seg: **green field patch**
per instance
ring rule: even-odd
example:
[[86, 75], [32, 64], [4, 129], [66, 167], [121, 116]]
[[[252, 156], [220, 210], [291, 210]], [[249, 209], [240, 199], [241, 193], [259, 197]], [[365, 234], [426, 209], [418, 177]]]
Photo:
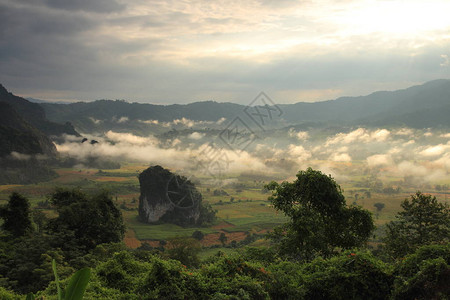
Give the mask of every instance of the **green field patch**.
[[142, 223], [137, 221], [129, 224], [129, 228], [133, 229], [136, 233], [136, 237], [140, 240], [166, 240], [171, 238], [180, 237], [190, 237], [194, 231], [198, 230], [203, 232], [205, 234], [216, 233], [219, 231], [211, 228], [199, 227], [191, 227], [185, 228], [177, 225], [171, 224], [162, 224], [154, 225]]
[[260, 230], [264, 230], [271, 229], [276, 226], [285, 223], [288, 219], [282, 215], [269, 214], [260, 214], [258, 215], [254, 215], [250, 217], [246, 218], [235, 218], [229, 219], [226, 221], [234, 225], [234, 227], [224, 228], [223, 230], [227, 232], [235, 232], [255, 230], [259, 231]]
[[126, 177], [120, 177], [106, 176], [103, 176], [95, 178], [95, 181], [106, 182], [119, 182], [130, 181], [130, 179]]
[[137, 181], [137, 177], [139, 174], [135, 172], [116, 172], [118, 171], [111, 172], [99, 170], [95, 175], [97, 176], [106, 177], [127, 177], [136, 178]]

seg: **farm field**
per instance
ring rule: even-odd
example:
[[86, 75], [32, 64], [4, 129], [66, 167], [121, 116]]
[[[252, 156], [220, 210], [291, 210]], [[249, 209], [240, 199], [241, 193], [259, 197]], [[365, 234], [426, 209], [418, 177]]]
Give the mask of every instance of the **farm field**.
[[[145, 243], [157, 248], [161, 242], [176, 237], [190, 237], [194, 231], [200, 230], [205, 236], [201, 243], [204, 247], [203, 258], [220, 250], [235, 251], [230, 248], [223, 248], [219, 239], [220, 234], [224, 233], [227, 238], [226, 244], [243, 241], [247, 236], [255, 234], [259, 237], [255, 243], [264, 243], [263, 234], [287, 220], [284, 215], [274, 210], [267, 198], [271, 195], [263, 188], [268, 181], [259, 180], [242, 177], [238, 174], [229, 178], [233, 183], [220, 187], [208, 185], [206, 178], [196, 177], [196, 185], [203, 196], [203, 201], [210, 203], [217, 212], [218, 220], [214, 226], [208, 227], [193, 227], [185, 228], [171, 224], [149, 225], [138, 221], [139, 189], [138, 174], [148, 166], [140, 164], [125, 164], [121, 169], [111, 170], [87, 169], [57, 169], [58, 177], [51, 181], [37, 184], [21, 185], [6, 185], [0, 186], [0, 204], [4, 204], [13, 191], [21, 193], [30, 199], [32, 208], [39, 209], [50, 215], [54, 214], [48, 203], [48, 197], [57, 187], [78, 188], [88, 192], [104, 189], [110, 191], [114, 200], [122, 212], [127, 229], [124, 241], [131, 248], [136, 248]], [[341, 183], [337, 180], [344, 192], [348, 204], [354, 204], [359, 205], [373, 212], [375, 221], [378, 228], [377, 233], [381, 233], [384, 224], [394, 219], [396, 214], [400, 209], [400, 202], [417, 191], [413, 188], [403, 188], [399, 191], [391, 194], [370, 192], [368, 188], [360, 187], [362, 176], [356, 175]], [[435, 195], [439, 201], [448, 202], [450, 195], [449, 191], [438, 191], [431, 185], [426, 189], [420, 191]], [[375, 203], [381, 203], [385, 206], [379, 212], [375, 207]], [[399, 178], [390, 178], [383, 181], [399, 182]], [[295, 177], [290, 176], [290, 181]]]

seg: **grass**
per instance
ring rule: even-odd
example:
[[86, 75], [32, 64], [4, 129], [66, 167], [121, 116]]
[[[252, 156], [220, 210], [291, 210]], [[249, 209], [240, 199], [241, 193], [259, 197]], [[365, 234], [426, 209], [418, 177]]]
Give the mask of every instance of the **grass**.
[[210, 228], [198, 227], [193, 227], [185, 228], [172, 224], [163, 224], [153, 225], [141, 223], [137, 221], [128, 225], [134, 230], [138, 239], [143, 240], [166, 240], [171, 238], [180, 237], [190, 237], [194, 231], [199, 230], [206, 234], [215, 233], [219, 231]]

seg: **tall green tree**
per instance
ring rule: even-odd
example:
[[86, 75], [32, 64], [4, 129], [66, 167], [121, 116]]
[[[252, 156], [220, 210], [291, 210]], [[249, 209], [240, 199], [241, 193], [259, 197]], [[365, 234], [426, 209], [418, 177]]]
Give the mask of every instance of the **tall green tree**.
[[347, 206], [340, 187], [331, 176], [327, 176], [319, 171], [309, 168], [305, 171], [301, 171], [297, 174], [297, 178], [294, 182], [270, 183], [266, 187], [273, 192], [269, 199], [277, 210], [281, 211], [291, 220], [281, 226], [276, 228], [270, 236], [277, 246], [281, 255], [302, 260], [310, 260], [317, 256], [331, 256], [340, 249], [348, 249], [363, 245], [368, 239], [374, 229], [373, 219], [370, 212], [356, 206]]
[[125, 229], [121, 212], [114, 203], [111, 196], [107, 192], [103, 191], [92, 196], [89, 196], [78, 190], [73, 190], [59, 189], [51, 196], [51, 203], [55, 206], [58, 213], [58, 217], [49, 221], [49, 226], [51, 231], [64, 237], [65, 236], [70, 239], [74, 238], [77, 244], [84, 247], [87, 250], [93, 249], [98, 245], [103, 243], [118, 242], [122, 241], [124, 235]]
[[19, 237], [24, 235], [32, 230], [32, 224], [30, 214], [30, 205], [28, 199], [15, 192], [10, 195], [8, 203], [4, 206], [0, 208], [0, 216], [4, 221], [0, 228], [10, 233], [15, 237]]
[[201, 250], [201, 246], [198, 240], [191, 238], [178, 237], [169, 240], [168, 243], [169, 246], [167, 252], [166, 252], [169, 258], [178, 260], [184, 265], [191, 267], [197, 267], [201, 264], [198, 255]]
[[450, 209], [448, 205], [437, 201], [436, 197], [418, 192], [411, 196], [410, 200], [405, 199], [400, 206], [404, 209], [396, 215], [396, 220], [391, 222], [386, 225], [386, 235], [384, 239], [386, 250], [392, 257], [397, 258], [405, 256], [407, 254], [412, 253], [419, 247], [423, 245], [434, 244], [444, 244], [450, 242]]

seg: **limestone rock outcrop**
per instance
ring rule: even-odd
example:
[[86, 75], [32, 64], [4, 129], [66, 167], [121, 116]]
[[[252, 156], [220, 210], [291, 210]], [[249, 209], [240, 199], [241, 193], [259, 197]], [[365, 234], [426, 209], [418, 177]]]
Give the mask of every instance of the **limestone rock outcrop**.
[[167, 222], [182, 225], [191, 225], [196, 224], [199, 220], [201, 207], [202, 197], [195, 187], [193, 183], [186, 178], [173, 173], [159, 166], [151, 166], [139, 175], [140, 188], [139, 207], [139, 217], [142, 222], [151, 223]]

